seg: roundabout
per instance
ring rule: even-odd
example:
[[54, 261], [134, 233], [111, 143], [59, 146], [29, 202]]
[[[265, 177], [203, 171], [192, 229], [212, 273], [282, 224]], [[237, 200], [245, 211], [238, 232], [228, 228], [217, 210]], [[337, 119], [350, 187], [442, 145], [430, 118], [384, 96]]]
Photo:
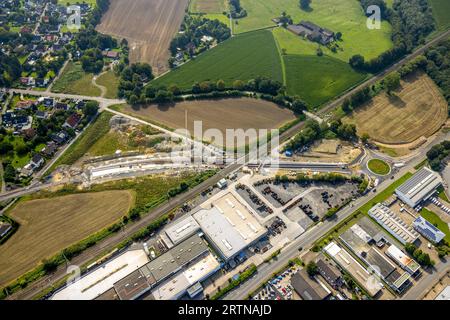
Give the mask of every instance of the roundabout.
[[368, 170], [374, 174], [382, 176], [388, 175], [391, 171], [391, 168], [389, 164], [383, 160], [375, 158], [373, 158], [367, 162], [367, 166]]

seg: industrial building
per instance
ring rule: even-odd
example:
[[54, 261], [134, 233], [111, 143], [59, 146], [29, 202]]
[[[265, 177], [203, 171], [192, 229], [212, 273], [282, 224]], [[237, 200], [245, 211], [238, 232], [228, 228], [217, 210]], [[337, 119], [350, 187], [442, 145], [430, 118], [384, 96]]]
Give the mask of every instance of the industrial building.
[[196, 234], [181, 242], [150, 262], [145, 249], [137, 249], [129, 250], [92, 271], [57, 292], [53, 295], [52, 300], [74, 300], [110, 299], [133, 300], [145, 295], [151, 299], [178, 299], [189, 291], [191, 294], [197, 294], [202, 291], [199, 287], [201, 282], [220, 269], [220, 265], [210, 251], [207, 245], [199, 235]]
[[325, 252], [342, 268], [352, 275], [359, 285], [363, 287], [369, 295], [373, 297], [377, 295], [378, 293], [383, 287], [382, 283], [381, 283], [372, 277], [371, 273], [357, 261], [353, 258], [351, 254], [334, 242], [330, 242], [324, 249]]
[[327, 263], [321, 259], [319, 260], [318, 260], [316, 264], [318, 270], [320, 274], [327, 282], [330, 285], [335, 289], [342, 286], [343, 283], [340, 271], [335, 267], [328, 263]]
[[440, 230], [424, 218], [420, 216], [413, 222], [414, 229], [416, 230], [426, 238], [430, 241], [436, 244], [438, 243], [445, 237], [445, 233]]
[[408, 205], [413, 208], [420, 204], [421, 202], [426, 200], [433, 195], [436, 191], [438, 187], [442, 186], [442, 180], [440, 176], [427, 167], [424, 167], [418, 171], [409, 179], [395, 190], [395, 192], [400, 199]]
[[165, 229], [163, 234], [160, 235], [167, 247], [170, 247], [177, 244], [191, 236], [200, 230], [200, 226], [191, 215], [186, 215], [181, 218], [173, 222]]
[[400, 249], [396, 246], [391, 244], [385, 253], [388, 256], [395, 262], [403, 269], [410, 273], [412, 275], [416, 275], [420, 272], [420, 268], [419, 264]]
[[215, 201], [209, 209], [203, 209], [193, 214], [193, 218], [197, 221], [209, 242], [218, 252], [223, 259], [227, 261], [235, 256], [267, 234], [267, 230], [261, 225], [250, 210], [239, 201], [230, 192], [219, 199]]
[[340, 236], [340, 240], [366, 264], [369, 271], [373, 271], [396, 291], [400, 293], [404, 291], [410, 284], [410, 274], [402, 270], [398, 271], [396, 265], [384, 256], [383, 253], [374, 246], [369, 244], [374, 239], [357, 224], [356, 224], [347, 230]]
[[435, 299], [436, 300], [440, 300], [449, 301], [450, 299], [450, 286], [446, 286], [437, 296]]
[[291, 277], [291, 284], [294, 289], [299, 296], [304, 300], [323, 300], [331, 295], [331, 291], [322, 283], [316, 279], [310, 277], [304, 268], [296, 273]]
[[387, 207], [379, 202], [368, 211], [369, 215], [375, 220], [394, 237], [403, 244], [409, 243], [413, 243], [419, 238], [419, 234], [411, 227], [406, 224], [400, 217]]

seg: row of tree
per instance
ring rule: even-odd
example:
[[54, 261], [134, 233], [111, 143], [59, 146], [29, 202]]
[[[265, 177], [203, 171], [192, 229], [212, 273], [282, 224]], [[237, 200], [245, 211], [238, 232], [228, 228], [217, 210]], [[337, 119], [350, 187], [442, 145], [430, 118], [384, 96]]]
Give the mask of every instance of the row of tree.
[[329, 124], [325, 122], [321, 124], [314, 120], [311, 119], [307, 120], [303, 129], [286, 144], [285, 150], [290, 150], [295, 151], [301, 149], [301, 148], [310, 146], [313, 142], [319, 139], [326, 137], [337, 137], [341, 139], [351, 141], [357, 139], [357, 133], [355, 124], [343, 123], [340, 119], [334, 120]]
[[392, 39], [394, 44], [394, 48], [390, 49], [372, 60], [366, 61], [362, 55], [356, 55], [350, 58], [349, 62], [352, 67], [356, 69], [372, 73], [376, 73], [382, 70], [413, 50], [416, 46], [424, 42], [426, 38], [435, 28], [435, 24], [429, 4], [427, 0], [395, 0], [392, 9], [388, 8], [383, 0], [360, 0], [363, 9], [366, 10], [369, 5], [376, 5], [380, 6], [382, 18], [388, 20], [392, 26]]

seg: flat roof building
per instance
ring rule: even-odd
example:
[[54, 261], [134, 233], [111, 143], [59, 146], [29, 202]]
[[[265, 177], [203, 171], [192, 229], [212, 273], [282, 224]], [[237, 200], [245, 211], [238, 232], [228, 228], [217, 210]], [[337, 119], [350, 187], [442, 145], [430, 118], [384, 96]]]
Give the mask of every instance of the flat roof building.
[[442, 180], [440, 176], [427, 167], [424, 167], [418, 171], [409, 179], [395, 190], [395, 192], [400, 199], [411, 207], [413, 208], [423, 201], [427, 200], [431, 195], [435, 193], [438, 187], [442, 185]]
[[439, 293], [435, 299], [436, 300], [450, 300], [450, 286], [447, 286]]
[[321, 283], [316, 279], [311, 278], [307, 273], [304, 268], [296, 273], [291, 277], [291, 284], [294, 289], [300, 297], [304, 300], [323, 300], [330, 296], [331, 292], [326, 286]]
[[115, 258], [96, 268], [82, 277], [78, 280], [70, 284], [58, 291], [52, 296], [51, 300], [92, 300], [97, 298], [113, 288], [115, 283], [131, 274], [146, 264], [149, 260], [144, 250], [130, 250], [123, 253]]
[[369, 244], [374, 239], [357, 224], [355, 224], [341, 235], [340, 238], [344, 244], [360, 258], [366, 265], [368, 270], [375, 273], [380, 277], [394, 289], [398, 292], [402, 292], [410, 283], [409, 281], [411, 274], [401, 270], [401, 272], [397, 271], [396, 265], [390, 261], [387, 257], [374, 246]]
[[173, 244], [177, 244], [182, 241], [189, 237], [195, 233], [200, 230], [200, 226], [191, 215], [187, 215], [173, 222], [169, 226], [165, 228], [165, 234]]
[[250, 210], [239, 201], [230, 193], [228, 193], [213, 203], [211, 209], [203, 209], [193, 214], [194, 219], [197, 221], [208, 240], [225, 260], [229, 260], [253, 243], [266, 235], [267, 231], [258, 221], [254, 216]]
[[391, 245], [385, 252], [387, 256], [388, 256], [395, 262], [403, 269], [407, 271], [412, 275], [419, 271], [420, 270], [420, 266], [419, 265], [415, 260], [410, 257], [395, 245]]
[[382, 283], [378, 282], [377, 279], [371, 279], [372, 275], [357, 261], [344, 249], [342, 248], [334, 242], [330, 242], [323, 250], [342, 268], [352, 275], [360, 286], [362, 286], [372, 297], [378, 294], [378, 293], [383, 287]]
[[403, 244], [408, 242], [413, 243], [419, 238], [419, 234], [411, 227], [406, 224], [400, 217], [387, 207], [380, 203], [375, 204], [368, 212], [370, 216], [393, 236], [399, 241]]
[[440, 242], [445, 236], [445, 233], [440, 230], [423, 217], [419, 216], [413, 223], [414, 229], [416, 230], [426, 238], [436, 244]]

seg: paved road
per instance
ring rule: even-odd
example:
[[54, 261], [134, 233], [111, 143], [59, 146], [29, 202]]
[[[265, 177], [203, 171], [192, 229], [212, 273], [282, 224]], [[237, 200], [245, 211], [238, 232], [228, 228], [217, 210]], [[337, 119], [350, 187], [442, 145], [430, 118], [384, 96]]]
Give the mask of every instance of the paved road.
[[402, 66], [418, 56], [424, 53], [428, 48], [445, 39], [450, 36], [450, 29], [437, 36], [415, 51], [375, 76], [357, 86], [349, 91], [348, 91], [319, 110], [316, 114], [319, 116], [323, 116], [325, 115], [334, 109], [342, 105], [343, 101], [348, 98], [355, 93], [365, 87], [370, 86], [374, 84], [382, 79], [388, 74], [399, 69]]
[[9, 91], [18, 94], [31, 95], [44, 97], [48, 97], [64, 99], [85, 100], [93, 100], [99, 102], [101, 108], [105, 108], [113, 105], [126, 103], [126, 101], [121, 99], [107, 99], [107, 98], [87, 96], [70, 94], [40, 91], [29, 89], [9, 89]]
[[[156, 218], [176, 208], [206, 189], [215, 184], [222, 178], [242, 167], [243, 163], [236, 163], [226, 167], [218, 174], [204, 182], [198, 186], [175, 198], [155, 209], [145, 216], [138, 222], [124, 227], [122, 231], [102, 241], [96, 245], [86, 250], [78, 256], [71, 260], [71, 264], [78, 265], [83, 265], [89, 262], [93, 259], [106, 251], [111, 249], [125, 239], [143, 227], [147, 225]], [[241, 287], [231, 293], [228, 297], [238, 299], [238, 297], [243, 298], [263, 281], [272, 272], [286, 263], [289, 258], [294, 256], [299, 246], [306, 247], [311, 244], [334, 226], [336, 222], [344, 219], [352, 213], [355, 209], [352, 207], [346, 207], [340, 212], [335, 221], [322, 223], [296, 240], [293, 245], [285, 249], [279, 256], [275, 262], [261, 266], [256, 276], [247, 282]], [[43, 289], [63, 278], [66, 274], [66, 266], [60, 266], [53, 274], [44, 277], [34, 282], [24, 289], [16, 293], [10, 298], [19, 299], [31, 299]], [[124, 103], [126, 101], [115, 99], [107, 99], [99, 97], [91, 97], [75, 95], [48, 93], [30, 90], [11, 89], [12, 92], [42, 96], [47, 96], [59, 98], [65, 98], [91, 100], [95, 100], [99, 102], [102, 108], [106, 108], [111, 105]], [[280, 142], [286, 141], [304, 127], [304, 121], [287, 130], [280, 135]], [[389, 72], [398, 68], [403, 64], [413, 58], [413, 54], [388, 69], [389, 70], [373, 78], [373, 82], [377, 81]], [[449, 35], [450, 31], [447, 32], [437, 37], [420, 51], [416, 51], [414, 55], [418, 55], [431, 45]], [[327, 110], [340, 105], [345, 98], [345, 94], [344, 96], [331, 103], [325, 107]], [[375, 194], [370, 194], [365, 197], [359, 199], [352, 204], [358, 206], [375, 196]], [[378, 190], [382, 190], [388, 186], [390, 182], [386, 181], [378, 185]], [[403, 173], [412, 168], [410, 165], [401, 170], [398, 176]], [[360, 89], [356, 88], [346, 94], [350, 95]], [[370, 80], [360, 86], [370, 85]]]
[[[318, 240], [325, 234], [331, 230], [341, 221], [346, 219], [363, 205], [368, 202], [390, 185], [394, 180], [389, 179], [380, 183], [377, 187], [377, 193], [371, 192], [351, 203], [337, 213], [336, 219], [329, 221], [325, 221], [317, 225], [303, 234], [282, 250], [277, 259], [270, 263], [266, 263], [260, 266], [256, 275], [243, 284], [239, 287], [229, 293], [224, 300], [239, 300], [246, 299], [249, 293], [255, 290], [275, 271], [286, 265], [289, 260], [299, 255], [298, 249], [301, 247], [306, 251]], [[394, 179], [398, 179], [413, 168], [425, 158], [425, 155], [429, 148], [423, 148], [415, 159], [411, 161], [404, 167], [394, 174]], [[435, 143], [438, 143], [448, 137], [446, 134], [445, 136], [439, 137]], [[424, 274], [424, 282], [428, 283], [433, 280], [427, 278]]]
[[443, 277], [450, 269], [450, 260], [443, 262], [441, 261], [437, 263], [431, 274], [424, 272], [424, 274], [416, 284], [411, 288], [407, 292], [400, 300], [418, 300], [422, 299], [429, 290], [430, 290], [433, 285], [437, 283], [439, 279]]

